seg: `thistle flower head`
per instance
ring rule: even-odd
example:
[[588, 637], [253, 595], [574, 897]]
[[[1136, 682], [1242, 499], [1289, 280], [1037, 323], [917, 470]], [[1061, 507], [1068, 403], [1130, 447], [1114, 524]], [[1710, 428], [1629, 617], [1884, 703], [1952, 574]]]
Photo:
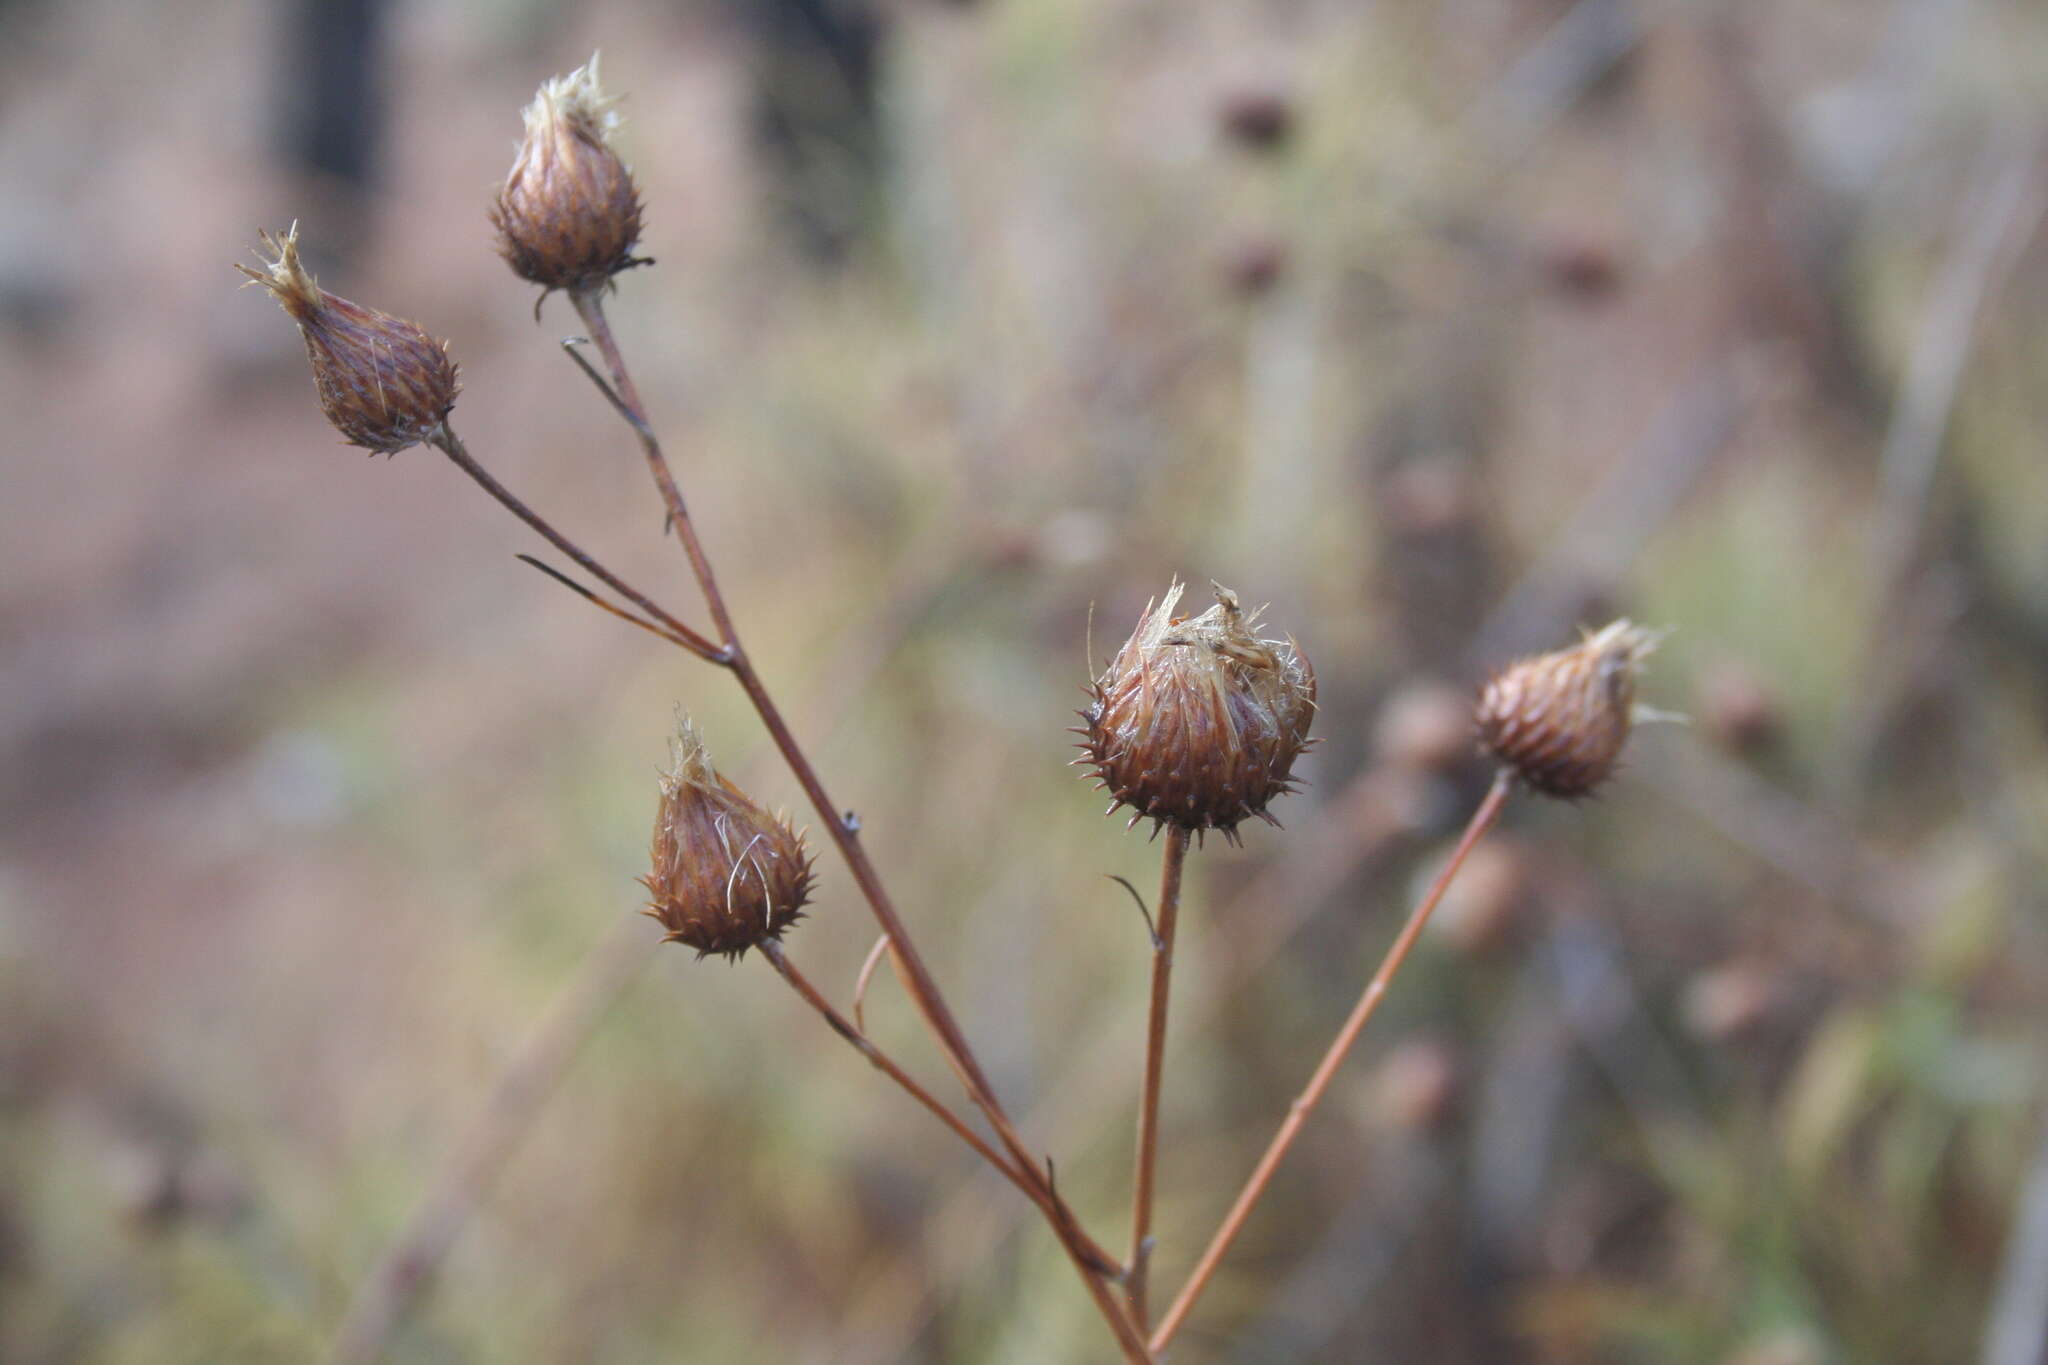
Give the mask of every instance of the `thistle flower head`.
[[1254, 814], [1273, 822], [1266, 808], [1275, 797], [1292, 789], [1291, 765], [1306, 745], [1316, 705], [1313, 669], [1292, 641], [1260, 639], [1255, 632], [1258, 612], [1243, 612], [1235, 593], [1216, 585], [1216, 605], [1192, 620], [1173, 616], [1184, 586], [1176, 581], [1159, 602], [1149, 604], [1134, 633], [1092, 688], [1093, 704], [1082, 712], [1083, 758], [1114, 798], [1110, 810], [1131, 806], [1131, 824], [1143, 817], [1197, 831], [1216, 827], [1232, 840], [1238, 823]]
[[1641, 664], [1663, 637], [1623, 619], [1588, 634], [1577, 646], [1519, 661], [1500, 672], [1483, 688], [1476, 711], [1477, 728], [1483, 745], [1538, 792], [1573, 800], [1592, 793], [1613, 771], [1638, 713], [1635, 703], [1636, 678]]
[[594, 289], [638, 262], [631, 254], [641, 229], [641, 203], [630, 173], [610, 144], [620, 118], [599, 83], [596, 55], [585, 67], [545, 82], [524, 112], [525, 136], [513, 165], [490, 210], [501, 254], [517, 275], [547, 289]]
[[323, 413], [348, 442], [376, 453], [391, 454], [431, 438], [441, 430], [459, 392], [457, 367], [447, 354], [447, 346], [410, 321], [342, 299], [321, 289], [300, 260], [296, 224], [280, 235], [260, 234], [269, 257], [261, 271], [240, 264], [236, 268], [270, 292], [301, 329]]
[[652, 872], [641, 880], [654, 897], [646, 911], [667, 930], [664, 941], [682, 942], [702, 955], [719, 954], [735, 959], [768, 939], [777, 939], [800, 918], [814, 878], [800, 835], [792, 831], [784, 817], [771, 815], [713, 769], [699, 731], [686, 719], [679, 718], [671, 770], [663, 776], [651, 847]]

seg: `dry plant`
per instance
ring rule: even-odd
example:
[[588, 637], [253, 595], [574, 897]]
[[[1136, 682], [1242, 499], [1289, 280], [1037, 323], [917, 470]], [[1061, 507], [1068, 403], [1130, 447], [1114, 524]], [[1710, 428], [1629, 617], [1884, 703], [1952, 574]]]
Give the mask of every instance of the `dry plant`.
[[[700, 631], [612, 573], [496, 480], [467, 449], [449, 420], [460, 388], [446, 346], [412, 322], [346, 301], [320, 288], [300, 260], [297, 227], [265, 238], [265, 269], [240, 268], [276, 298], [302, 331], [324, 414], [349, 443], [387, 456], [419, 444], [434, 447], [612, 596], [529, 560], [591, 602], [728, 674], [745, 693], [881, 930], [844, 1012], [793, 961], [782, 941], [811, 900], [816, 877], [802, 834], [719, 773], [696, 726], [680, 716], [670, 769], [661, 783], [646, 885], [665, 941], [736, 961], [753, 949], [847, 1043], [956, 1135], [1039, 1210], [1128, 1362], [1155, 1361], [1182, 1327], [1468, 856], [1519, 787], [1566, 800], [1590, 795], [1612, 772], [1636, 718], [1636, 672], [1657, 636], [1620, 620], [1567, 649], [1514, 664], [1489, 683], [1478, 700], [1475, 728], [1500, 770], [1454, 849], [1359, 996], [1187, 1279], [1164, 1312], [1154, 1315], [1149, 1279], [1170, 984], [1186, 857], [1211, 829], [1235, 844], [1240, 826], [1289, 791], [1316, 712], [1314, 671], [1297, 643], [1259, 635], [1258, 616], [1222, 585], [1201, 615], [1176, 615], [1185, 586], [1171, 583], [1091, 687], [1078, 759], [1119, 808], [1164, 834], [1160, 888], [1153, 908], [1132, 888], [1153, 935], [1150, 1001], [1140, 1084], [1128, 1251], [1119, 1257], [1088, 1231], [1059, 1189], [1054, 1162], [1028, 1142], [995, 1089], [862, 842], [859, 821], [831, 795], [752, 660], [604, 310], [620, 274], [636, 266], [643, 211], [632, 177], [610, 143], [618, 118], [591, 64], [543, 86], [525, 113], [526, 139], [490, 213], [506, 263], [525, 281], [567, 295], [587, 334], [564, 341], [565, 351], [634, 434], [711, 623]], [[441, 1206], [427, 1236], [402, 1239], [345, 1321], [334, 1357], [354, 1361], [376, 1356], [460, 1221]], [[862, 1006], [871, 978], [886, 958], [980, 1123], [925, 1085], [867, 1034]], [[562, 1064], [561, 1034], [544, 1027], [521, 1070], [522, 1084]], [[457, 1189], [473, 1199], [507, 1144], [500, 1141], [464, 1161]], [[588, 1026], [588, 1003], [561, 1012], [560, 1033]]]

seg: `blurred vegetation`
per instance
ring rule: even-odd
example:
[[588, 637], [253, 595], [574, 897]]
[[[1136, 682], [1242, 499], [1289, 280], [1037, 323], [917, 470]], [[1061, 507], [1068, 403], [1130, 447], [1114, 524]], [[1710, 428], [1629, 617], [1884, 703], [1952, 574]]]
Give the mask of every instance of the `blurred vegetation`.
[[[1322, 740], [1282, 821], [1195, 856], [1176, 990], [1155, 1284], [1178, 1282], [1488, 776], [1446, 704], [1508, 658], [1620, 613], [1674, 628], [1643, 690], [1691, 723], [1643, 730], [1609, 796], [1571, 808], [1518, 801], [1175, 1347], [1175, 1361], [1655, 1362], [1659, 1365], [2021, 1365], [1985, 1347], [1998, 1312], [2048, 1320], [2048, 1287], [2025, 1281], [2023, 1192], [2048, 1181], [2041, 1018], [2048, 1007], [2048, 472], [2048, 255], [2042, 241], [2048, 11], [2025, 0], [1635, 4], [1620, 0], [1067, 0], [387, 6], [375, 51], [376, 173], [341, 183], [291, 163], [272, 114], [305, 54], [265, 6], [1, 6], [0, 400], [14, 424], [0, 524], [0, 1359], [103, 1364], [311, 1359], [537, 1019], [633, 908], [672, 706], [698, 718], [722, 766], [768, 802], [798, 801], [734, 688], [512, 563], [534, 545], [426, 450], [372, 463], [332, 446], [285, 323], [225, 268], [257, 228], [299, 219], [325, 285], [451, 336], [467, 385], [455, 418], [477, 456], [625, 576], [696, 617], [629, 437], [554, 351], [571, 315], [532, 301], [491, 256], [483, 209], [534, 83], [603, 47], [660, 266], [624, 277], [613, 311], [759, 661], [867, 838], [1003, 1094], [1104, 1242], [1121, 1238], [1145, 984], [1144, 931], [1112, 873], [1149, 887], [1158, 849], [1100, 817], [1062, 747], [1079, 686], [1174, 574], [1232, 585], [1315, 660]], [[1025, 1204], [827, 1033], [755, 960], [730, 968], [654, 947], [646, 953], [394, 1343], [393, 1361], [1058, 1361], [1108, 1359], [1102, 1326]], [[842, 1000], [874, 934], [841, 869], [825, 857], [820, 901], [790, 954]], [[876, 1036], [935, 1080], [942, 1068], [886, 982], [867, 1003]]]

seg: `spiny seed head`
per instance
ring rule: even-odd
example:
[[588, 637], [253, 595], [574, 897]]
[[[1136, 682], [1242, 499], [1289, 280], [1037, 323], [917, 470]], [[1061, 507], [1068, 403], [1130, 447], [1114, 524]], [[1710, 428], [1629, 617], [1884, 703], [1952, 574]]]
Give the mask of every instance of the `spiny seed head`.
[[1149, 604], [1134, 633], [1092, 688], [1094, 703], [1083, 711], [1084, 757], [1114, 798], [1111, 810], [1128, 805], [1140, 817], [1197, 831], [1216, 828], [1234, 841], [1235, 826], [1253, 814], [1275, 823], [1265, 809], [1276, 796], [1293, 789], [1290, 766], [1306, 745], [1315, 710], [1315, 681], [1312, 669], [1293, 641], [1262, 640], [1254, 632], [1258, 612], [1244, 613], [1235, 594], [1216, 585], [1217, 604], [1193, 620], [1173, 617], [1185, 585], [1175, 582], [1156, 604]]
[[1612, 773], [1636, 717], [1635, 691], [1638, 669], [1662, 636], [1622, 619], [1586, 636], [1578, 646], [1518, 661], [1494, 677], [1483, 689], [1475, 713], [1480, 740], [1491, 753], [1539, 792], [1572, 800], [1590, 794]]
[[667, 930], [664, 941], [681, 942], [705, 955], [716, 954], [736, 959], [768, 939], [777, 939], [799, 919], [813, 882], [812, 867], [799, 834], [792, 831], [785, 817], [771, 815], [713, 769], [699, 731], [686, 719], [679, 717], [671, 770], [663, 776], [651, 847], [652, 872], [642, 880], [654, 897], [646, 912]]
[[441, 429], [459, 394], [458, 369], [447, 353], [447, 342], [437, 341], [410, 321], [342, 299], [321, 289], [300, 261], [296, 224], [280, 235], [260, 234], [269, 255], [262, 272], [240, 264], [236, 268], [267, 289], [299, 326], [307, 349], [323, 414], [350, 444], [388, 455], [434, 437]]
[[599, 85], [597, 56], [569, 75], [547, 80], [524, 112], [525, 137], [513, 165], [490, 210], [501, 254], [518, 276], [549, 289], [594, 289], [638, 262], [631, 254], [641, 230], [641, 204], [631, 174], [609, 143], [620, 117]]

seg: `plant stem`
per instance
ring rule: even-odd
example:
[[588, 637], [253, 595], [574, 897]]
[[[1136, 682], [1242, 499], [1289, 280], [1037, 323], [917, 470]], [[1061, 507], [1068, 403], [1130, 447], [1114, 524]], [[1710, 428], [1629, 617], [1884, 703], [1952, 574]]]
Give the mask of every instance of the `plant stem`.
[[1131, 1359], [1146, 1360], [1143, 1337], [1101, 1280], [1121, 1276], [1124, 1268], [1099, 1256], [1015, 1129], [888, 895], [858, 836], [859, 821], [834, 803], [746, 653], [689, 510], [637, 392], [603, 308], [603, 289], [571, 290], [572, 303], [604, 361], [612, 386], [605, 394], [637, 434], [650, 471], [717, 630], [720, 642], [716, 659], [736, 677], [780, 753], [831, 836], [877, 922], [893, 943], [891, 956], [909, 996], [968, 1093], [1010, 1154], [1015, 1170], [1030, 1179], [1044, 1197], [1039, 1205]]
[[1512, 789], [1512, 773], [1503, 768], [1469, 821], [1454, 850], [1413, 911], [1319, 1063], [1305, 1088], [1290, 1105], [1288, 1114], [1185, 1284], [1150, 1339], [1151, 1349], [1161, 1352], [1172, 1340], [1271, 1181], [1273, 1175], [1327, 1089], [1466, 858], [1499, 816]]
[[720, 650], [702, 636], [653, 603], [643, 594], [626, 584], [554, 528], [475, 461], [451, 426], [445, 424], [428, 440], [485, 491], [574, 562], [640, 608], [672, 633], [677, 643], [711, 663], [723, 663]]
[[1168, 1000], [1183, 869], [1189, 844], [1189, 831], [1178, 825], [1169, 826], [1164, 852], [1154, 942], [1148, 1029], [1138, 1121], [1136, 1165], [1133, 1187], [1132, 1240], [1125, 1297], [1141, 1330], [1149, 1328], [1147, 1292], [1158, 1141], [1158, 1118], [1167, 1030]]

